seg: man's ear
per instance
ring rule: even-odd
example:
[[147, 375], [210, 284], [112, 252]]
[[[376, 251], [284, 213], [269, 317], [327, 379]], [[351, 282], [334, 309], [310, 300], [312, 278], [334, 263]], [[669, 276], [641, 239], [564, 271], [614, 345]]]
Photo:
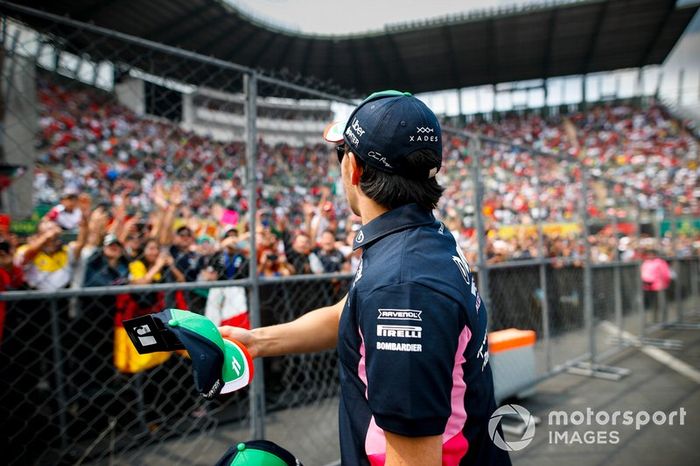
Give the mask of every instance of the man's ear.
[[362, 172], [362, 168], [358, 162], [355, 154], [351, 152], [348, 153], [351, 171], [350, 173], [351, 177], [351, 183], [355, 186], [359, 185]]

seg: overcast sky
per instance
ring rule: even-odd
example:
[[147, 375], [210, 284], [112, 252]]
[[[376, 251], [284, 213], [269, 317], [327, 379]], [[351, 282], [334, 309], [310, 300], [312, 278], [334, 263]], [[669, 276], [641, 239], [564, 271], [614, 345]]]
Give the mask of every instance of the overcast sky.
[[503, 5], [538, 3], [543, 3], [544, 0], [369, 0], [225, 0], [234, 5], [241, 8], [246, 12], [284, 27], [307, 33], [332, 34], [347, 34], [382, 29], [385, 24], [389, 24], [444, 16], [460, 12]]

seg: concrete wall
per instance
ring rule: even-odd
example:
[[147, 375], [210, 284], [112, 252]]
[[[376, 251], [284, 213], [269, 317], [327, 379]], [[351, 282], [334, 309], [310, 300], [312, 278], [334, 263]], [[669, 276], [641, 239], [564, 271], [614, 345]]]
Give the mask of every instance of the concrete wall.
[[4, 113], [0, 118], [4, 117], [0, 123], [0, 143], [2, 147], [2, 163], [26, 166], [27, 170], [2, 195], [2, 204], [0, 210], [10, 214], [12, 218], [28, 218], [33, 210], [33, 169], [36, 158], [36, 135], [38, 127], [38, 116], [36, 82], [36, 70], [32, 60], [19, 56], [5, 53], [2, 49], [3, 56], [0, 62], [1, 73], [0, 90]]
[[115, 93], [119, 102], [131, 110], [138, 115], [143, 115], [145, 112], [145, 89], [143, 80], [136, 78], [125, 76], [121, 82], [115, 85]]

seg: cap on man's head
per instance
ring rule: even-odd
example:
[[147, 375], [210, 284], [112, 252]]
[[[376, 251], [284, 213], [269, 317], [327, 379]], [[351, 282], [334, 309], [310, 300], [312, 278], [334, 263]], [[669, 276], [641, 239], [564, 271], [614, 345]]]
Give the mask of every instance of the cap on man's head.
[[376, 169], [389, 173], [407, 175], [414, 177], [423, 174], [411, 173], [405, 162], [407, 156], [419, 150], [430, 150], [438, 156], [439, 164], [426, 170], [425, 177], [433, 177], [440, 168], [442, 156], [442, 144], [440, 124], [436, 116], [423, 102], [407, 92], [389, 90], [372, 93], [353, 112], [345, 125], [340, 122], [333, 123], [326, 128], [323, 137], [328, 141], [338, 144], [344, 141], [352, 152], [364, 162]]
[[244, 443], [240, 443], [230, 448], [216, 464], [216, 466], [303, 466], [301, 462], [296, 458], [289, 451], [270, 441], [264, 440], [253, 440]]
[[122, 245], [118, 238], [115, 234], [109, 233], [104, 238], [103, 242], [103, 246], [109, 246], [113, 244], [117, 244], [122, 247]]

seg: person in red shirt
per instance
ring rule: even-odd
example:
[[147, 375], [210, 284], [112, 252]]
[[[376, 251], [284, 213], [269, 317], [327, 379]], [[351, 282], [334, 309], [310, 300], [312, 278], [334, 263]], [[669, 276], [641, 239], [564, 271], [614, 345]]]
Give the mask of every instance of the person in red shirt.
[[[22, 268], [13, 264], [13, 256], [14, 252], [11, 243], [4, 239], [0, 239], [0, 293], [10, 290], [20, 289], [25, 285]], [[0, 345], [2, 342], [6, 309], [6, 301], [0, 301]]]

